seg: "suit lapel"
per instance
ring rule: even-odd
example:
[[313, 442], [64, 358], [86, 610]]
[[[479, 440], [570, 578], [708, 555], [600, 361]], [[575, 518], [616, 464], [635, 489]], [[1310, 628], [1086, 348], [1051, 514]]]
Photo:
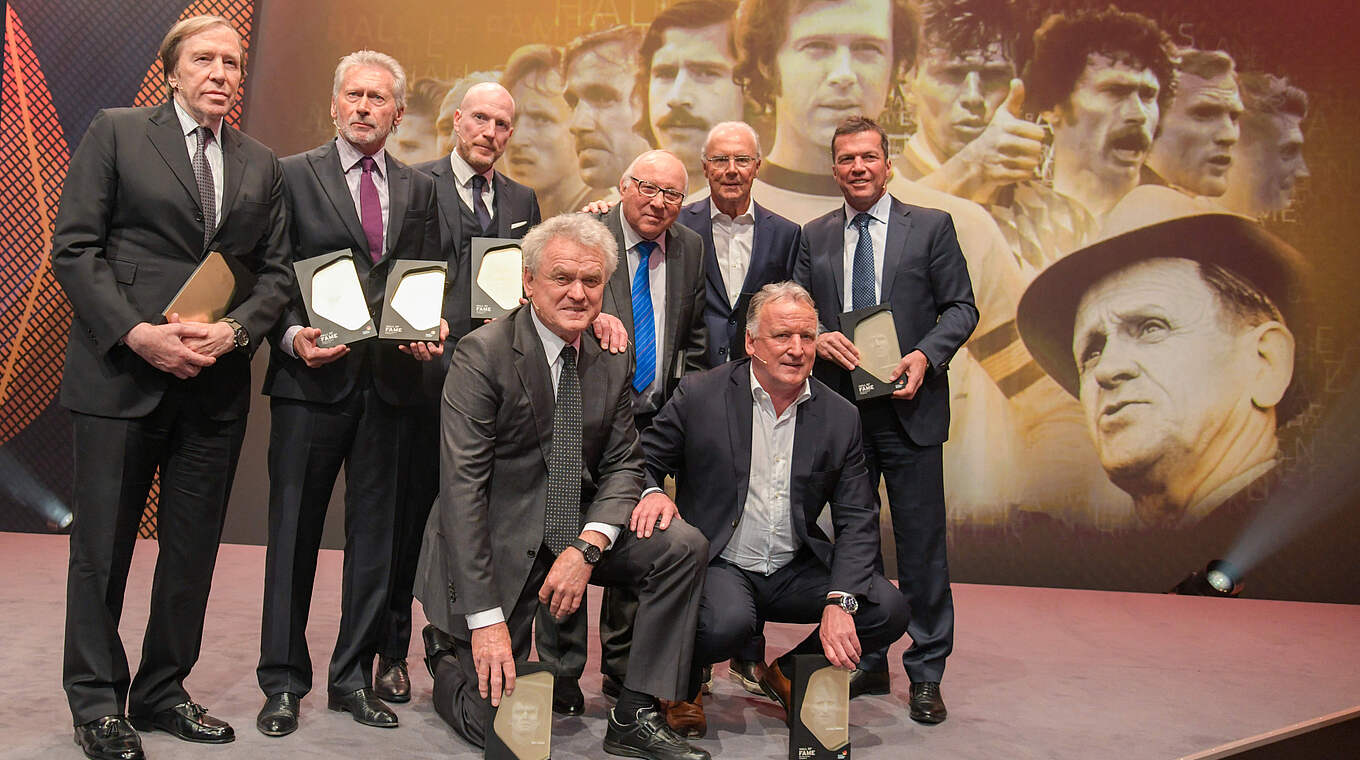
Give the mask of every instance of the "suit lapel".
[[403, 165], [399, 165], [388, 153], [386, 163], [387, 179], [389, 199], [389, 222], [385, 240], [386, 256], [396, 257], [398, 253], [396, 244], [403, 224], [410, 197], [411, 168]]
[[[462, 217], [457, 186], [447, 155], [438, 162], [432, 172], [437, 186], [437, 200], [442, 218], [448, 226], [451, 241], [462, 241]], [[459, 255], [457, 242], [454, 243], [452, 256]]]
[[753, 406], [749, 364], [740, 364], [740, 369], [733, 368], [727, 388], [726, 399], [727, 416], [729, 423], [729, 434], [736, 498], [738, 505], [744, 504], [749, 485], [752, 436]]
[[[791, 464], [791, 474], [810, 473], [815, 469], [814, 455], [816, 450], [820, 445], [823, 431], [827, 429], [818, 406], [813, 403], [814, 398], [810, 398], [796, 409], [794, 440]], [[808, 536], [806, 508], [799, 492], [791, 493], [790, 510], [796, 534], [801, 537]], [[818, 391], [812, 389], [813, 395]]]
[[154, 111], [150, 118], [151, 126], [148, 130], [148, 137], [192, 200], [201, 212], [202, 206], [197, 183], [187, 149], [185, 135], [180, 132], [180, 125], [172, 103], [167, 103]]
[[[539, 446], [545, 465], [549, 462], [551, 450], [551, 436], [555, 403], [552, 383], [545, 352], [534, 328], [530, 314], [526, 309], [519, 307], [509, 318], [516, 320], [513, 346], [516, 353], [515, 364], [516, 372], [530, 402], [536, 427]], [[582, 394], [584, 398], [592, 394]]]
[[831, 229], [824, 231], [833, 238], [824, 244], [824, 249], [832, 254], [827, 257], [831, 269], [836, 307], [835, 311], [838, 315], [843, 309], [844, 277], [844, 249], [845, 227], [846, 222], [843, 204], [836, 215], [829, 220]]
[[372, 262], [371, 252], [340, 164], [338, 153], [333, 140], [320, 150], [309, 155], [308, 160], [339, 219], [343, 222], [354, 243], [354, 249], [364, 253], [363, 258], [367, 264]]
[[224, 186], [222, 197], [222, 207], [219, 211], [216, 229], [221, 230], [234, 205], [241, 186], [245, 167], [245, 160], [240, 147], [240, 136], [235, 130], [224, 123], [221, 132], [222, 137]]
[[895, 275], [900, 267], [907, 248], [907, 238], [910, 226], [909, 209], [894, 199], [890, 204], [888, 230], [885, 243], [884, 262], [881, 284], [880, 303], [890, 302]]
[[685, 262], [682, 257], [683, 252], [679, 237], [671, 228], [665, 232], [666, 249], [665, 258], [666, 269], [665, 282], [665, 306], [664, 342], [661, 347], [665, 350], [660, 368], [665, 373], [663, 377], [667, 383], [675, 371], [674, 347], [678, 345], [678, 334], [682, 317], [684, 298], [688, 295], [684, 289], [685, 282], [690, 279], [684, 273]]
[[684, 209], [685, 217], [682, 224], [700, 235], [704, 243], [704, 268], [709, 287], [713, 292], [726, 295], [726, 287], [716, 255], [716, 246], [714, 238], [711, 211], [711, 199], [704, 199]]
[[493, 206], [494, 220], [493, 218], [494, 235], [501, 238], [507, 238], [511, 237], [509, 226], [511, 221], [506, 211], [510, 205], [508, 196], [509, 192], [508, 183], [500, 172], [494, 172], [493, 177], [493, 187], [495, 191]]
[[615, 238], [619, 253], [619, 260], [614, 273], [610, 279], [606, 289], [606, 297], [612, 304], [612, 309], [608, 308], [611, 304], [606, 302], [606, 310], [620, 318], [630, 339], [635, 335], [631, 300], [631, 283], [629, 278], [627, 250], [622, 228], [621, 208], [617, 205], [602, 218]]
[[768, 264], [770, 227], [773, 223], [769, 212], [752, 202], [752, 209], [754, 220], [753, 236], [751, 250], [751, 257], [748, 265], [745, 279], [742, 285], [742, 292], [752, 292], [755, 288], [755, 283], [765, 281], [764, 270]]

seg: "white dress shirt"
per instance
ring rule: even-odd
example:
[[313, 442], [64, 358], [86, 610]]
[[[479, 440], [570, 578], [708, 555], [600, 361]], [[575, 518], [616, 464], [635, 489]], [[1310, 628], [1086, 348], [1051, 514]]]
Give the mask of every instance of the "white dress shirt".
[[[891, 210], [892, 196], [885, 191], [880, 198], [867, 212], [872, 218], [868, 230], [873, 244], [874, 266], [874, 303], [882, 303], [881, 286], [889, 215]], [[859, 212], [845, 203], [846, 224], [844, 235], [843, 258], [843, 310], [851, 310], [853, 302], [852, 291], [854, 257], [860, 234], [859, 229], [853, 221]]]
[[747, 211], [733, 218], [721, 211], [710, 200], [712, 232], [716, 257], [726, 290], [729, 306], [734, 308], [739, 298], [749, 267], [753, 248], [754, 232], [753, 204], [748, 203]]
[[[551, 377], [554, 396], [556, 396], [558, 382], [563, 364], [561, 357], [563, 348], [569, 344], [546, 327], [539, 318], [537, 312], [530, 307], [530, 314], [534, 328], [543, 346]], [[486, 627], [505, 621], [504, 611], [499, 607], [464, 615], [469, 630]], [[586, 522], [582, 530], [594, 530], [604, 535], [607, 539], [606, 552], [621, 533], [621, 525], [593, 522]], [[579, 360], [581, 341], [579, 336], [573, 345], [577, 350], [579, 368]], [[586, 383], [582, 382], [583, 390]]]
[[[455, 149], [450, 154], [450, 163], [459, 196], [468, 209], [475, 211], [473, 191], [471, 184], [472, 177], [477, 173]], [[481, 194], [483, 201], [493, 222], [495, 217], [494, 167], [481, 174], [486, 180], [485, 186]]]
[[791, 562], [801, 545], [793, 528], [791, 512], [791, 464], [798, 407], [810, 398], [810, 384], [806, 379], [797, 398], [780, 414], [776, 414], [771, 397], [759, 383], [752, 369], [750, 373], [752, 401], [752, 430], [748, 487], [740, 520], [720, 557], [739, 568], [767, 576]]
[[[210, 127], [214, 138], [205, 148], [205, 156], [213, 179], [214, 193], [215, 223], [219, 225], [222, 217], [222, 206], [224, 179], [223, 170], [223, 156], [220, 138], [223, 123], [219, 120], [214, 126]], [[197, 151], [198, 139], [194, 132], [200, 126], [182, 107], [177, 100], [172, 100], [178, 120], [185, 138], [191, 165]]]
[[[664, 352], [668, 348], [665, 344], [665, 328], [666, 310], [665, 305], [666, 285], [665, 281], [666, 261], [665, 252], [667, 236], [665, 231], [655, 239], [657, 247], [649, 257], [649, 270], [648, 274], [653, 313], [656, 368], [652, 383], [642, 394], [648, 398], [658, 396], [665, 385], [662, 373]], [[626, 247], [631, 305], [631, 286], [640, 262], [637, 244], [644, 240], [620, 214], [620, 219]]]

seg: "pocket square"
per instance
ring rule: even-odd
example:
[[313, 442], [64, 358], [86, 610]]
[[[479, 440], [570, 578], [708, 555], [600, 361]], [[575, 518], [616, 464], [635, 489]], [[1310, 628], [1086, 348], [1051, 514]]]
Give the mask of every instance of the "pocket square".
[[515, 222], [510, 225], [510, 229], [516, 229], [523, 226], [527, 224], [527, 220], [523, 220], [521, 221]]

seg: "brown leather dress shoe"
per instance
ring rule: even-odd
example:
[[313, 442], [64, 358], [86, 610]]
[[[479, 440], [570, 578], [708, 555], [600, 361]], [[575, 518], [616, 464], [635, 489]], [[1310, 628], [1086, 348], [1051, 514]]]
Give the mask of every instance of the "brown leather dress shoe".
[[702, 702], [702, 692], [692, 701], [676, 701], [662, 700], [662, 705], [665, 710], [667, 722], [674, 732], [687, 739], [695, 739], [705, 737], [707, 730], [706, 718]]
[[155, 713], [151, 717], [130, 716], [130, 722], [140, 731], [160, 730], [171, 734], [184, 741], [200, 743], [219, 744], [232, 742], [235, 738], [234, 731], [230, 725], [223, 721], [208, 715], [205, 708], [191, 701], [188, 701]]
[[410, 701], [411, 686], [407, 663], [405, 659], [390, 660], [380, 655], [377, 664], [377, 676], [374, 681], [374, 692], [382, 700], [394, 703], [404, 703]]
[[109, 715], [74, 727], [74, 742], [81, 747], [85, 755], [93, 760], [144, 760], [144, 755], [138, 734], [122, 715]]
[[772, 661], [766, 668], [759, 682], [763, 693], [781, 706], [785, 712], [785, 722], [789, 722], [788, 713], [791, 696], [791, 684], [787, 677], [782, 673], [777, 661]]

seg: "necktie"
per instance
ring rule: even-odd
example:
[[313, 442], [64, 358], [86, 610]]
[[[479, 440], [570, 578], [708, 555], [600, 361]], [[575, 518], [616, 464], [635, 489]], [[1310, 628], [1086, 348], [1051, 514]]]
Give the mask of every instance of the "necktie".
[[873, 244], [868, 228], [872, 218], [869, 214], [861, 212], [854, 217], [853, 224], [858, 227], [859, 235], [854, 254], [851, 287], [852, 309], [866, 308], [875, 304], [875, 280]]
[[206, 155], [206, 147], [213, 139], [213, 133], [208, 127], [200, 126], [194, 130], [197, 137], [197, 146], [193, 156], [192, 163], [199, 192], [204, 224], [203, 249], [207, 249], [215, 233], [217, 219], [214, 180]]
[[487, 183], [484, 175], [474, 174], [470, 181], [473, 199], [473, 209], [482, 232], [484, 235], [488, 233], [491, 225], [491, 215], [484, 201], [483, 194]]
[[360, 214], [362, 227], [369, 246], [370, 255], [373, 262], [378, 262], [383, 256], [383, 241], [384, 237], [381, 204], [378, 192], [372, 174], [376, 167], [376, 161], [370, 156], [363, 156], [360, 160], [362, 175], [360, 179]]
[[649, 258], [658, 245], [653, 241], [642, 241], [635, 246], [639, 256], [639, 264], [632, 283], [631, 293], [636, 363], [636, 367], [632, 385], [636, 392], [641, 392], [652, 384], [656, 371], [656, 342], [654, 317], [649, 280]]
[[580, 532], [581, 522], [582, 440], [582, 404], [575, 348], [568, 345], [563, 348], [560, 356], [562, 364], [557, 385], [548, 473], [547, 504], [544, 544], [555, 554], [560, 554]]

